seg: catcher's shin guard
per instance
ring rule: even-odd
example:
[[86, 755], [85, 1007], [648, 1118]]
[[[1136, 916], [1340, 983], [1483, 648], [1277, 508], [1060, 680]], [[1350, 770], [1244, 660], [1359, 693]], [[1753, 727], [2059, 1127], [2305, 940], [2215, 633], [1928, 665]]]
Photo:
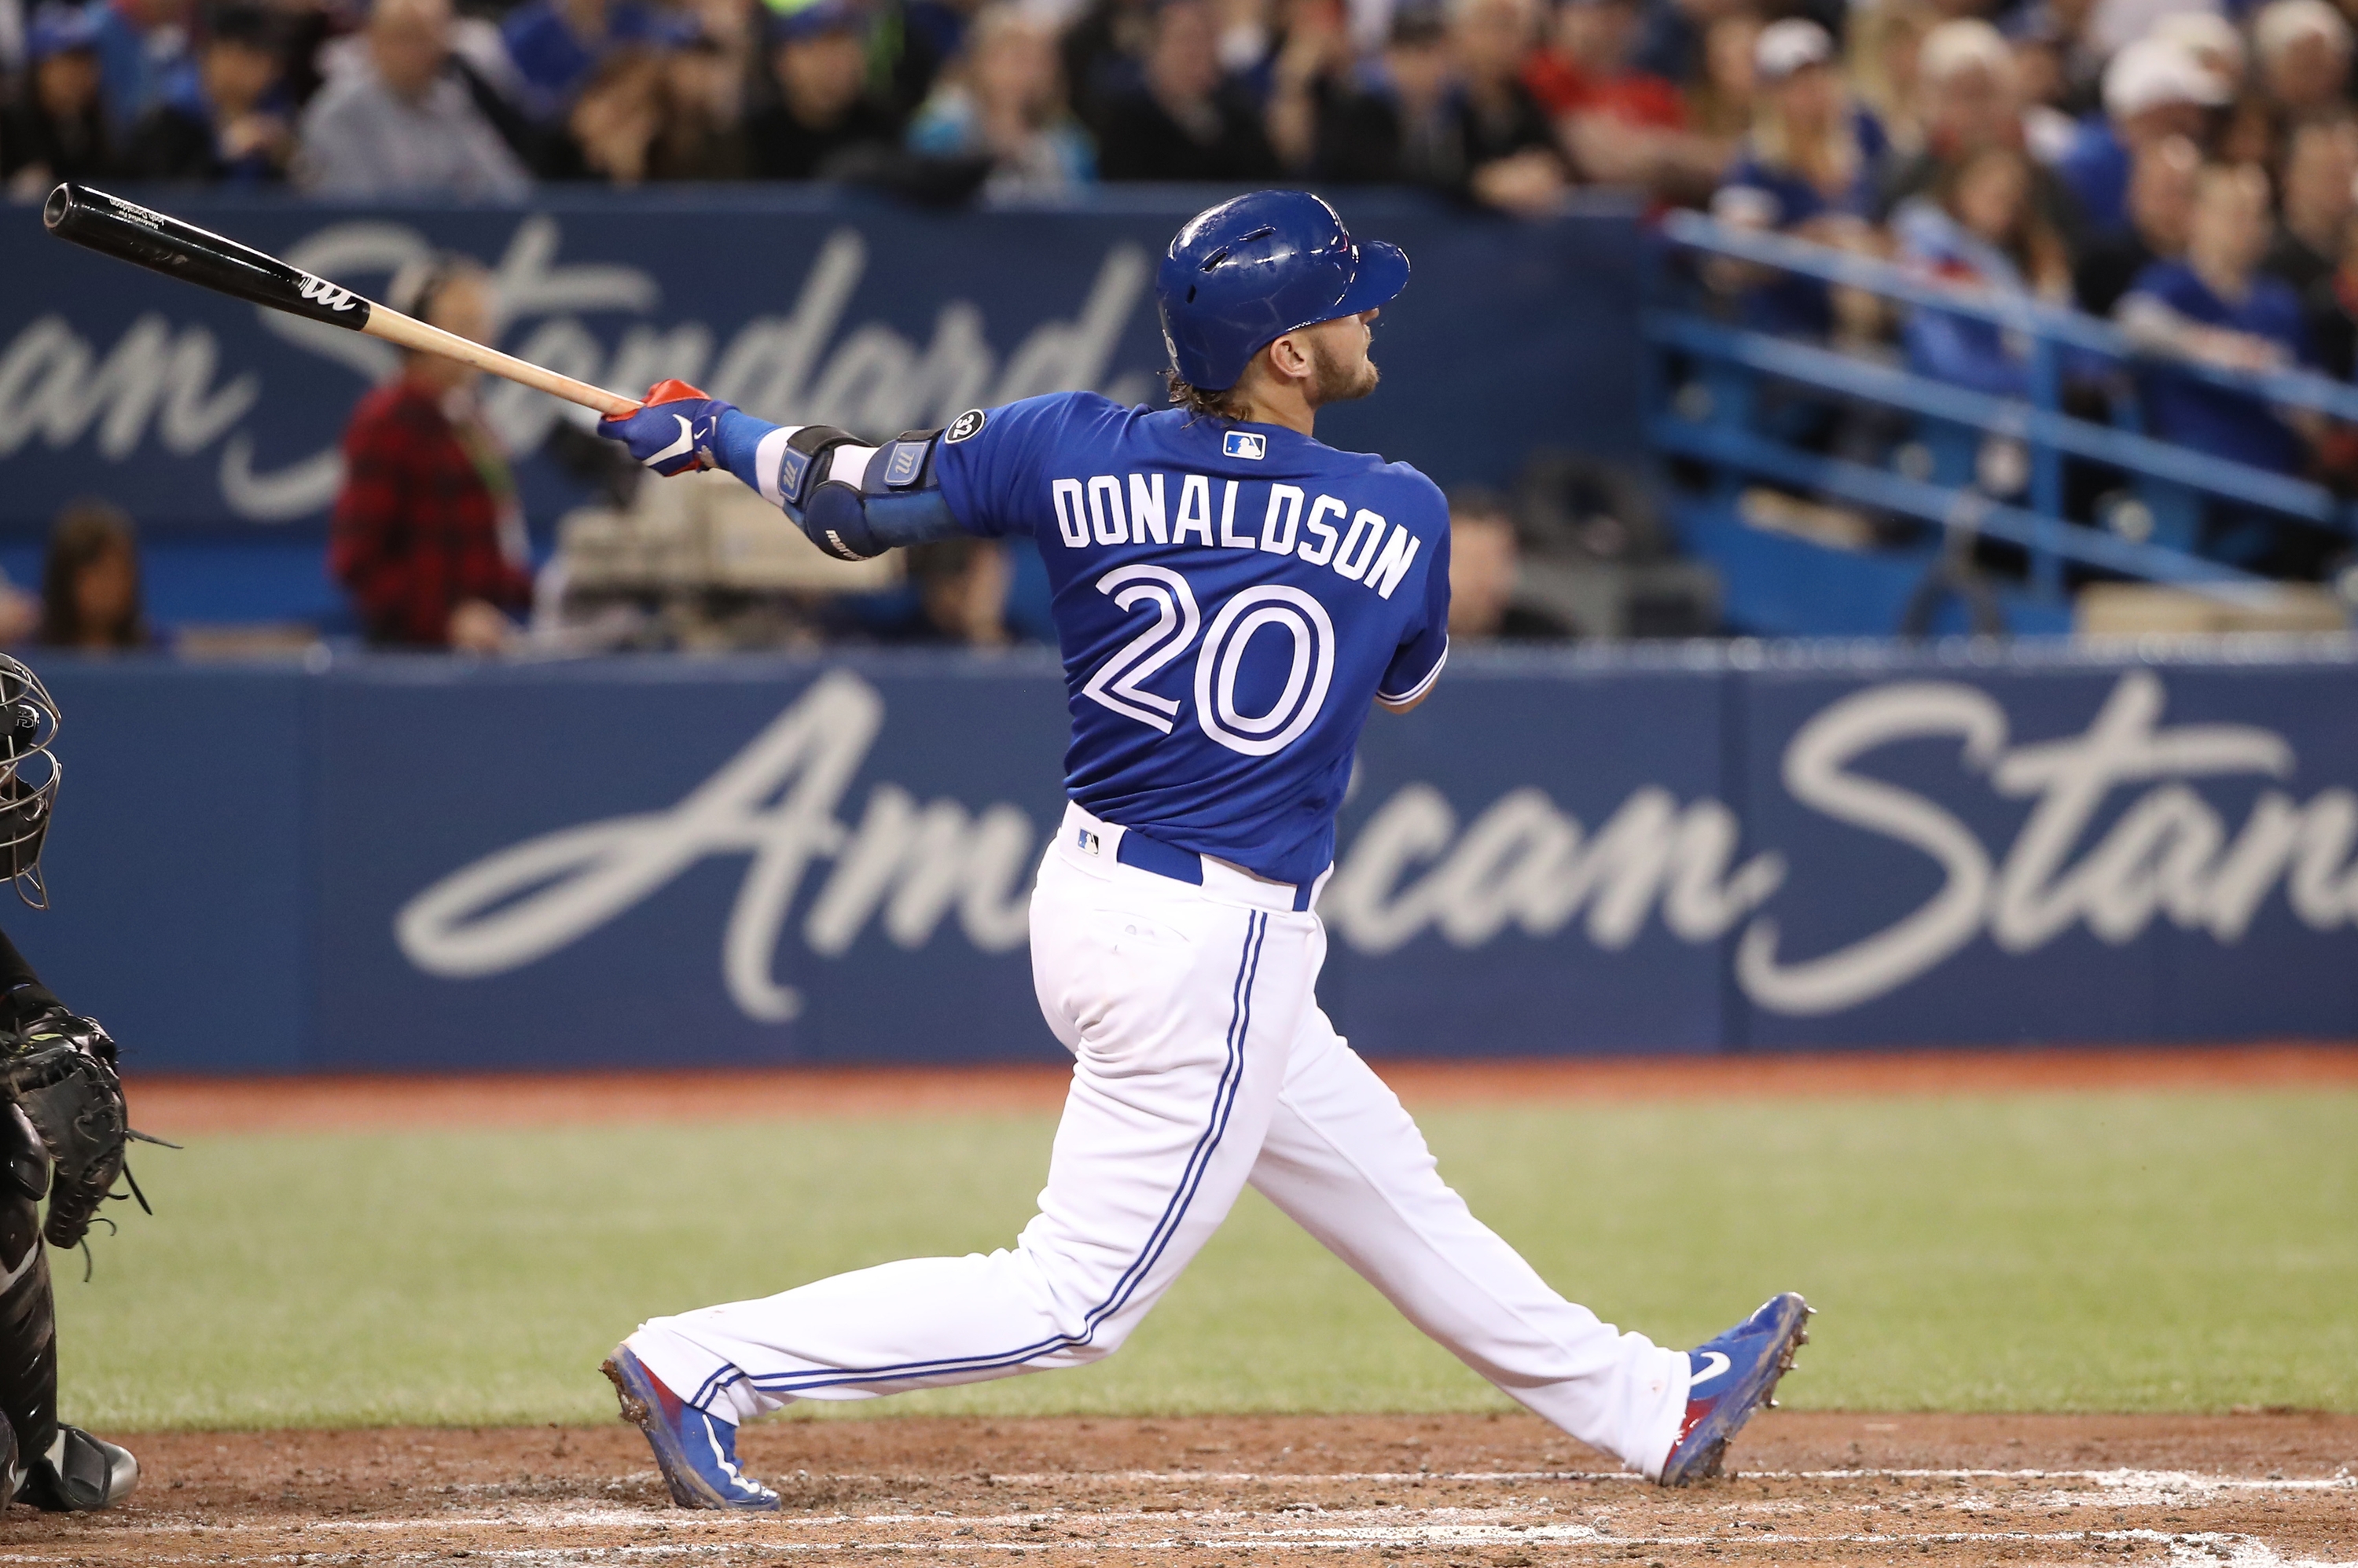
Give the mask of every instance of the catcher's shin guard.
[[48, 1166], [36, 1138], [18, 1113], [0, 1108], [0, 1411], [13, 1430], [15, 1446], [21, 1455], [40, 1455], [55, 1444], [57, 1373], [53, 1302], [46, 1249], [41, 1243], [38, 1202], [47, 1184]]

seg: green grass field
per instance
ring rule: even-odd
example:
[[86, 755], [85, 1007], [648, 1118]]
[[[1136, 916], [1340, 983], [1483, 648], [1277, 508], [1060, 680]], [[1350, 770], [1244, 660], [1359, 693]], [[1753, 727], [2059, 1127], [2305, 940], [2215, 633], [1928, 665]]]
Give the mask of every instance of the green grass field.
[[[1571, 1297], [1669, 1343], [1702, 1339], [1780, 1288], [1802, 1289], [1823, 1312], [1789, 1403], [1885, 1410], [2196, 1411], [2260, 1403], [2358, 1410], [2358, 1092], [2317, 1092], [1631, 1105], [1449, 1110], [1424, 1119], [1445, 1176]], [[767, 1292], [893, 1257], [1004, 1246], [1032, 1210], [1052, 1123], [1039, 1117], [557, 1131], [202, 1139], [183, 1153], [142, 1150], [135, 1163], [159, 1213], [98, 1239], [96, 1281], [58, 1259], [66, 1416], [105, 1428], [606, 1421], [613, 1406], [596, 1363], [642, 1316]], [[830, 1411], [995, 1413], [1482, 1410], [1506, 1401], [1397, 1320], [1375, 1294], [1249, 1193], [1230, 1223], [1120, 1355], [1091, 1368]]]

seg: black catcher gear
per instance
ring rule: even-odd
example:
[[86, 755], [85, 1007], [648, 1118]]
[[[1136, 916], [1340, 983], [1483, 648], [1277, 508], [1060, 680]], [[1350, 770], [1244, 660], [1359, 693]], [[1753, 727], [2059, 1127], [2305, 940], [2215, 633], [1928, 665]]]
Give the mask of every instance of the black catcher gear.
[[127, 1127], [125, 1102], [115, 1069], [116, 1045], [97, 1022], [59, 1009], [31, 1021], [16, 1036], [0, 1035], [0, 1083], [38, 1133], [54, 1168], [49, 1216], [42, 1233], [51, 1246], [70, 1249], [81, 1244], [93, 1216], [124, 1173], [126, 1141], [134, 1135]]
[[91, 1511], [107, 1509], [127, 1497], [135, 1487], [140, 1474], [136, 1459], [126, 1450], [76, 1427], [59, 1423], [54, 1440], [44, 1453], [24, 1459], [17, 1498], [49, 1512]]
[[13, 881], [22, 900], [32, 908], [46, 908], [49, 898], [38, 867], [62, 772], [50, 746], [59, 725], [58, 708], [37, 676], [17, 659], [0, 653], [0, 874]]

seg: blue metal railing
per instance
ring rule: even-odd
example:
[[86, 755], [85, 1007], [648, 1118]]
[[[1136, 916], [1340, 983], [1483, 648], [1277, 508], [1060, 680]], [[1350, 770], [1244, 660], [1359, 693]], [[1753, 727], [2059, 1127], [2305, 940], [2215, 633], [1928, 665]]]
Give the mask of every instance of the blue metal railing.
[[[2165, 498], [2205, 496], [2314, 525], [2358, 535], [2358, 512], [2323, 486], [2066, 413], [2061, 398], [2066, 356], [2134, 368], [2163, 362], [2104, 320], [2025, 297], [1949, 284], [1899, 265], [1770, 232], [1728, 227], [1690, 211], [1667, 217], [1661, 232], [1672, 247], [1817, 279], [1916, 308], [1990, 324], [2027, 342], [2028, 397], [2002, 397], [1785, 337], [1742, 328], [1658, 297], [1642, 324], [1651, 352], [1649, 433], [1659, 450], [1710, 464], [1729, 480], [1745, 474], [1884, 512], [2008, 541], [2027, 551], [2032, 591], [2052, 600], [2063, 597], [2067, 564], [2241, 599], [2265, 579], [2183, 548], [2073, 522], [2064, 515], [2064, 459], [2104, 464]], [[2019, 496], [1991, 497], [1968, 483], [1940, 482], [1801, 448], [1755, 427], [1753, 388], [1763, 380], [1916, 416], [1929, 424], [2019, 441], [2030, 459]], [[2266, 401], [2358, 423], [2358, 389], [2307, 371], [2245, 372], [2171, 357], [2173, 373]], [[1660, 373], [1664, 362], [1680, 362], [1683, 378], [1674, 386]]]

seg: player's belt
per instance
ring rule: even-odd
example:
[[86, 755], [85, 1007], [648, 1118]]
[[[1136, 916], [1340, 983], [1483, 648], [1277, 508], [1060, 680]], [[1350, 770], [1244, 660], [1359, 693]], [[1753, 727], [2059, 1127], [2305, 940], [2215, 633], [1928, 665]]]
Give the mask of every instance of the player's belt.
[[1136, 829], [1125, 829], [1117, 846], [1116, 860], [1121, 863], [1194, 885], [1202, 886], [1204, 880], [1201, 855], [1176, 848]]
[[1062, 830], [1069, 848], [1084, 856], [1098, 854], [1106, 838], [1114, 839], [1112, 859], [1119, 863], [1194, 886], [1205, 887], [1217, 881], [1217, 892], [1248, 892], [1251, 902], [1271, 907], [1265, 901], [1273, 894], [1286, 901], [1282, 906], [1300, 913], [1310, 909], [1324, 877], [1309, 883], [1291, 884], [1261, 878], [1225, 862], [1178, 848], [1135, 828], [1120, 827], [1095, 817], [1076, 804], [1069, 804]]

